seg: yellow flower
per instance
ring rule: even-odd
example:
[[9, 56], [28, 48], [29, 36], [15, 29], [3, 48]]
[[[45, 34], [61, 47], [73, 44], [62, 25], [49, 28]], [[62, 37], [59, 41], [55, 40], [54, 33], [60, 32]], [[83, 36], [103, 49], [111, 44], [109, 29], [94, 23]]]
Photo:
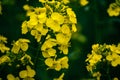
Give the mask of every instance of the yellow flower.
[[80, 0], [80, 4], [83, 6], [86, 6], [89, 2], [90, 1], [84, 0]]
[[110, 46], [110, 50], [114, 53], [120, 54], [120, 49], [118, 44], [118, 46], [112, 45]]
[[20, 80], [19, 77], [15, 77], [11, 74], [8, 74], [7, 76], [7, 80]]
[[[39, 8], [39, 13], [41, 14], [38, 14], [38, 19], [39, 23], [45, 23], [47, 18], [46, 15], [46, 8]], [[36, 8], [35, 7], [35, 9], [36, 9]]]
[[73, 12], [71, 8], [67, 8], [67, 13], [71, 22], [76, 24], [77, 22], [75, 13]]
[[56, 54], [56, 50], [52, 48], [51, 48], [43, 52], [42, 53], [43, 57], [45, 58], [49, 57], [56, 56], [55, 52]]
[[92, 72], [93, 68], [93, 66], [89, 65], [86, 66], [87, 71], [88, 71]]
[[111, 65], [114, 67], [116, 67], [119, 63], [120, 65], [120, 56], [118, 54], [114, 53], [111, 54], [113, 55], [108, 55], [106, 56], [106, 60], [111, 61]]
[[56, 23], [53, 19], [49, 18], [48, 17], [46, 24], [47, 26], [51, 28], [54, 32], [58, 32], [60, 29], [60, 23], [59, 25], [57, 21]]
[[119, 16], [120, 14], [120, 7], [115, 3], [111, 3], [107, 11], [110, 17], [111, 16]]
[[26, 34], [28, 31], [27, 25], [27, 21], [25, 21], [23, 22], [21, 28], [22, 26], [22, 34]]
[[71, 33], [69, 26], [67, 24], [63, 24], [61, 28], [61, 31], [63, 34], [70, 35]]
[[67, 45], [69, 43], [71, 36], [68, 36], [61, 33], [57, 33], [59, 34], [56, 34], [56, 39], [58, 43], [58, 44]]
[[45, 64], [50, 67], [52, 67], [54, 63], [54, 60], [52, 58], [48, 58], [45, 60]]
[[26, 3], [23, 7], [23, 9], [28, 11], [29, 9], [30, 11], [30, 6], [27, 4]]
[[1, 35], [0, 36], [0, 43], [7, 43], [7, 38]]
[[77, 31], [76, 25], [74, 24], [72, 24], [72, 31], [75, 32]]
[[95, 44], [91, 46], [93, 47], [92, 48], [93, 50], [98, 48], [99, 46], [99, 44]]
[[91, 53], [93, 54], [89, 54], [87, 59], [85, 60], [89, 62], [89, 65], [94, 66], [97, 62], [101, 61], [102, 55], [97, 54], [95, 53]]
[[4, 55], [0, 57], [0, 64], [1, 64], [5, 62], [9, 62], [10, 60], [10, 58], [6, 55]]
[[68, 57], [66, 56], [63, 57], [58, 60], [60, 62], [61, 66], [61, 68], [66, 68], [67, 70], [69, 66], [68, 63]]
[[68, 64], [68, 57], [64, 56], [66, 57], [60, 58], [57, 60], [56, 60], [52, 58], [48, 58], [45, 60], [45, 64], [50, 68], [47, 69], [56, 69], [54, 70], [59, 71], [63, 68], [64, 68], [68, 69], [69, 65]]
[[61, 46], [57, 48], [63, 52], [63, 54], [67, 55], [68, 53], [68, 49], [69, 45], [59, 45]]
[[19, 74], [20, 78], [24, 78], [26, 80], [26, 79], [29, 80], [27, 79], [31, 80], [29, 79], [34, 77], [36, 73], [35, 70], [31, 69], [32, 68], [28, 65], [26, 66], [27, 70], [23, 70], [19, 72]]
[[3, 54], [5, 51], [9, 51], [11, 49], [7, 47], [6, 48], [5, 44], [1, 43], [0, 44], [0, 50]]
[[27, 39], [22, 39], [22, 38], [18, 40], [13, 44], [13, 46], [11, 50], [13, 53], [18, 53], [20, 49], [24, 51], [27, 51], [28, 47], [28, 43], [31, 42]]
[[62, 0], [64, 4], [66, 4], [70, 2], [69, 0]]
[[36, 30], [31, 30], [31, 35], [34, 36], [36, 37], [34, 38], [38, 41], [36, 42], [40, 42], [41, 38], [41, 34]]
[[120, 80], [116, 77], [114, 77], [113, 80]]
[[52, 48], [52, 47], [57, 45], [57, 44], [55, 39], [50, 38], [44, 42], [41, 48], [41, 50], [45, 51], [47, 49]]
[[51, 14], [51, 18], [56, 22], [59, 24], [63, 24], [64, 20], [64, 15], [63, 17], [60, 13], [56, 12], [54, 12]]
[[37, 33], [38, 35], [38, 33], [42, 35], [46, 35], [48, 31], [47, 27], [46, 30], [44, 27], [43, 29], [43, 24], [40, 23], [38, 24], [34, 27], [35, 28], [31, 30], [35, 30], [34, 29], [36, 30], [36, 34], [33, 33], [33, 34], [30, 35], [36, 36]]
[[[28, 21], [29, 23], [29, 25], [34, 26], [38, 24], [37, 14], [33, 13], [30, 15], [30, 20]], [[30, 28], [33, 28], [29, 26], [27, 26]]]
[[57, 12], [53, 12], [51, 15], [51, 18], [48, 18], [46, 24], [46, 25], [52, 29], [52, 30], [56, 32], [60, 30], [60, 25], [63, 24], [64, 20], [64, 18], [61, 14]]
[[23, 64], [27, 63], [26, 60], [27, 59], [31, 65], [35, 65], [34, 64], [31, 60], [31, 56], [27, 54], [26, 54], [20, 59]]
[[100, 72], [95, 72], [91, 75], [94, 77], [96, 77], [96, 80], [100, 80], [101, 74]]
[[63, 80], [64, 74], [63, 72], [59, 77], [60, 78], [55, 78], [52, 80]]

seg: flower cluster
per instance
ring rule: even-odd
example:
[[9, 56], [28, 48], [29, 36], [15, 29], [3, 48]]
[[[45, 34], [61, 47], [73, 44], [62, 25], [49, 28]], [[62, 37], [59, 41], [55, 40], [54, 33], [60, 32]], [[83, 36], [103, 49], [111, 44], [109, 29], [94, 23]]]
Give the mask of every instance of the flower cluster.
[[[39, 0], [43, 5], [43, 7], [37, 7], [35, 8], [25, 4], [23, 8], [27, 11], [27, 16], [29, 16], [29, 20], [28, 21], [24, 21], [22, 25], [22, 34], [27, 34], [25, 33], [30, 32], [31, 35], [34, 36], [34, 37], [41, 46], [41, 48], [42, 54], [45, 59], [45, 63], [48, 67], [48, 69], [54, 69], [58, 71], [59, 71], [63, 68], [65, 68], [67, 69], [69, 65], [68, 64], [68, 58], [67, 56], [68, 52], [68, 48], [70, 45], [70, 41], [72, 33], [77, 31], [76, 26], [75, 26], [77, 22], [75, 13], [72, 11], [73, 10], [64, 4], [66, 4], [70, 1], [68, 0], [61, 0], [63, 1], [54, 0], [50, 1], [46, 0]], [[58, 56], [61, 55], [62, 57]], [[44, 40], [41, 39], [45, 38], [44, 39]]]
[[35, 70], [31, 69], [32, 68], [28, 65], [26, 66], [27, 70], [23, 70], [19, 72], [19, 77], [14, 77], [14, 75], [12, 74], [8, 74], [7, 77], [8, 80], [20, 80], [20, 78], [23, 80], [36, 80], [32, 77], [34, 77], [36, 73]]
[[[16, 67], [20, 67], [21, 62], [23, 66], [24, 65], [29, 64], [34, 65], [34, 64], [31, 60], [31, 56], [26, 53], [28, 49], [28, 43], [30, 43], [30, 41], [28, 39], [20, 38], [16, 41], [14, 41], [12, 45], [13, 45], [12, 48], [6, 47], [5, 45], [7, 42], [7, 38], [3, 36], [0, 35], [0, 54], [1, 52], [0, 59], [0, 65], [3, 66], [6, 64], [9, 66], [11, 66], [15, 65]], [[7, 76], [7, 79], [10, 80], [20, 80], [19, 77], [14, 77], [14, 75], [9, 73]], [[33, 71], [30, 67], [30, 66], [27, 67], [28, 73], [30, 70], [30, 75], [31, 75]], [[24, 73], [22, 71], [21, 70], [20, 74]], [[26, 79], [27, 78], [23, 79], [26, 80]], [[32, 76], [27, 76], [30, 77]], [[32, 77], [34, 77], [33, 75]], [[20, 78], [22, 78], [21, 76]], [[33, 80], [32, 78], [31, 80]], [[34, 72], [35, 74], [35, 71]]]
[[108, 10], [107, 11], [110, 17], [111, 16], [119, 16], [120, 14], [120, 0], [116, 0], [115, 2], [110, 4]]
[[4, 63], [9, 61], [11, 59], [4, 53], [6, 53], [11, 49], [8, 47], [4, 45], [7, 43], [7, 38], [3, 36], [0, 35], [0, 53], [2, 53], [2, 55], [0, 57], [0, 64]]
[[[21, 80], [19, 79], [26, 80], [35, 80], [34, 78], [36, 74], [36, 71], [30, 67], [35, 66], [37, 62], [36, 61], [40, 59], [41, 56], [37, 56], [40, 55], [42, 55], [44, 60], [44, 63], [47, 68], [47, 70], [49, 69], [53, 69], [57, 71], [59, 71], [62, 69], [68, 69], [69, 65], [68, 62], [69, 60], [68, 55], [69, 51], [68, 49], [70, 46], [70, 40], [73, 32], [76, 32], [77, 30], [76, 26], [77, 22], [76, 16], [73, 10], [67, 6], [65, 5], [70, 2], [68, 1], [70, 0], [39, 0], [43, 6], [44, 7], [35, 7], [27, 5], [24, 5], [23, 8], [27, 11], [27, 15], [29, 18], [29, 19], [23, 22], [21, 26], [21, 30], [23, 35], [31, 33], [29, 34], [35, 39], [38, 44], [37, 43], [37, 48], [36, 50], [33, 46], [29, 45], [31, 42], [31, 40], [23, 38], [19, 38], [18, 40], [14, 41], [13, 42], [11, 48], [10, 48], [6, 46], [7, 40], [7, 38], [2, 36], [0, 36], [0, 53], [3, 53], [1, 54], [0, 55], [0, 65], [3, 66], [4, 66], [4, 64], [10, 67], [16, 68], [14, 69], [19, 69], [17, 72], [13, 73], [11, 72], [13, 71], [9, 71], [5, 73], [6, 77], [2, 78], [4, 79], [13, 80]], [[56, 80], [62, 80], [64, 76], [64, 74], [63, 72], [60, 76], [60, 77], [53, 79]], [[31, 52], [33, 48], [35, 49], [34, 52], [36, 54], [32, 54], [32, 52]], [[27, 69], [23, 70], [23, 68], [25, 65]], [[35, 60], [33, 62], [33, 56]], [[1, 6], [0, 9], [1, 11]]]
[[[107, 62], [107, 63], [110, 67], [110, 65], [113, 67], [118, 67], [116, 66], [120, 65], [120, 44], [116, 45], [118, 46], [114, 45], [109, 45], [105, 44], [103, 45], [95, 44], [92, 46], [92, 50], [91, 53], [93, 54], [88, 54], [88, 58], [86, 59], [87, 65], [86, 67], [88, 71], [92, 73], [94, 77], [96, 73], [99, 73], [99, 77], [101, 76], [99, 72], [96, 72], [96, 70], [97, 70], [99, 66], [98, 67], [99, 64]], [[97, 75], [96, 77], [98, 77]], [[101, 79], [97, 79], [99, 80]]]

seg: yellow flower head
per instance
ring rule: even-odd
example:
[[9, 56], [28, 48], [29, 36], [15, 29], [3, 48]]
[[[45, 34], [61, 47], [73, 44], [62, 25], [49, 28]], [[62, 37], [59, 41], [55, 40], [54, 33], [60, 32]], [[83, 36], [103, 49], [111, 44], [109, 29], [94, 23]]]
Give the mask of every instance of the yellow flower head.
[[42, 53], [43, 57], [47, 58], [48, 57], [56, 56], [56, 50], [52, 48], [51, 48], [43, 52]]
[[27, 51], [28, 47], [28, 43], [29, 43], [31, 42], [27, 39], [22, 39], [22, 38], [18, 40], [13, 44], [13, 46], [11, 50], [13, 53], [18, 53], [20, 49], [23, 51]]
[[57, 33], [59, 34], [56, 34], [56, 39], [58, 43], [58, 44], [67, 45], [70, 40], [71, 36], [68, 36], [61, 33]]
[[45, 51], [47, 49], [52, 48], [52, 47], [57, 45], [56, 42], [56, 40], [51, 38], [50, 38], [44, 42], [41, 48], [41, 50]]
[[119, 16], [120, 14], [120, 9], [119, 5], [118, 5], [115, 3], [111, 3], [107, 11], [110, 17], [111, 16]]
[[5, 62], [9, 62], [10, 60], [10, 58], [6, 55], [4, 55], [0, 57], [0, 64], [1, 64]]
[[57, 12], [53, 12], [51, 15], [51, 18], [48, 18], [46, 24], [48, 27], [49, 27], [55, 32], [60, 30], [60, 25], [63, 24], [64, 20], [64, 18], [61, 14]]
[[29, 78], [33, 78], [34, 77], [36, 73], [35, 70], [31, 69], [31, 68], [28, 64], [26, 67], [27, 70], [23, 70], [19, 72], [20, 79], [21, 78], [26, 78], [24, 79]]

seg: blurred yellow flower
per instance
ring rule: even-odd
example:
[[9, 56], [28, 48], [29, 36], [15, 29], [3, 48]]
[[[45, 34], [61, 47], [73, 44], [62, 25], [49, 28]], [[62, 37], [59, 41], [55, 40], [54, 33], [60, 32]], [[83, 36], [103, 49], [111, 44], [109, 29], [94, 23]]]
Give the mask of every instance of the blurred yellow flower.
[[0, 43], [7, 43], [7, 38], [1, 35], [0, 36]]
[[3, 54], [5, 51], [9, 51], [11, 49], [7, 47], [6, 48], [5, 44], [1, 43], [0, 44], [0, 50]]
[[113, 80], [120, 80], [116, 77], [114, 77]]
[[109, 5], [109, 9], [108, 7], [107, 11], [110, 17], [111, 16], [119, 16], [120, 14], [120, 9], [119, 5], [116, 4], [116, 3], [112, 3]]
[[106, 56], [106, 60], [110, 61], [112, 66], [115, 67], [119, 64], [120, 66], [120, 56], [118, 54], [114, 53], [112, 55], [108, 55]]
[[10, 60], [10, 58], [6, 55], [4, 55], [0, 57], [0, 64], [1, 64], [5, 62], [9, 62]]
[[10, 74], [7, 75], [7, 80], [20, 80], [19, 77], [14, 77], [14, 75]]
[[96, 77], [96, 80], [100, 80], [101, 74], [100, 72], [95, 72], [91, 75], [94, 77]]
[[87, 0], [80, 0], [80, 1], [81, 6], [85, 6], [90, 2]]

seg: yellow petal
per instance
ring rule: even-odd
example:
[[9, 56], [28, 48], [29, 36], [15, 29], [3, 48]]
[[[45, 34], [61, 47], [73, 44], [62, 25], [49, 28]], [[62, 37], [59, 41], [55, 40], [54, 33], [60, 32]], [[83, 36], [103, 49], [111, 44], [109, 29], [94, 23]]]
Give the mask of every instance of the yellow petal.
[[50, 57], [50, 55], [46, 52], [42, 52], [43, 57], [46, 58]]
[[26, 78], [28, 73], [27, 74], [27, 70], [23, 70], [19, 72], [19, 74], [20, 78]]
[[47, 51], [50, 56], [55, 56], [56, 50], [52, 48], [49, 48], [51, 49], [47, 49], [49, 50]]
[[21, 44], [21, 48], [23, 51], [27, 51], [28, 47], [28, 44], [27, 43], [23, 43]]
[[77, 29], [75, 25], [76, 24], [72, 24], [72, 31], [75, 32], [77, 31]]
[[45, 60], [45, 64], [50, 67], [52, 67], [54, 62], [52, 58], [48, 58]]
[[20, 50], [20, 46], [18, 46], [15, 44], [14, 44], [11, 50], [13, 53], [17, 54], [19, 51]]
[[15, 80], [15, 78], [12, 74], [8, 74], [7, 77], [8, 80]]

